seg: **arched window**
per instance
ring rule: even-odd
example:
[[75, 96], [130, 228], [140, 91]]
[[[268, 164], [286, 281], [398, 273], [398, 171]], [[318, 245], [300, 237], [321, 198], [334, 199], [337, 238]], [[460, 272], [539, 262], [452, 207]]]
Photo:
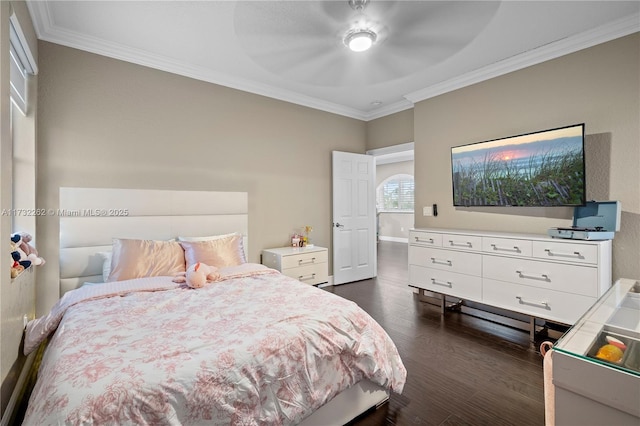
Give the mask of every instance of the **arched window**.
[[407, 174], [397, 174], [388, 178], [379, 185], [377, 189], [377, 211], [414, 211], [414, 177]]

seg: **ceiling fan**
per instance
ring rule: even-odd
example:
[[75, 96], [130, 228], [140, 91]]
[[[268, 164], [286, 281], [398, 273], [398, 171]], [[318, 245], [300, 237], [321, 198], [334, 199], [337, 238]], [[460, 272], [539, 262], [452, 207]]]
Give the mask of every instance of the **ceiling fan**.
[[370, 28], [371, 23], [367, 22], [367, 18], [364, 11], [370, 0], [347, 0], [352, 9], [356, 11], [361, 15], [360, 18], [356, 23], [346, 34], [343, 41], [345, 45], [355, 52], [362, 52], [367, 50], [372, 47], [377, 38], [377, 34], [374, 29]]
[[[336, 87], [373, 84], [402, 78], [446, 60], [469, 44], [488, 24], [499, 8], [500, 1], [378, 1], [372, 0], [324, 1], [241, 1], [236, 4], [234, 15], [234, 29], [239, 42], [247, 56], [264, 69], [283, 78], [305, 84]], [[357, 39], [372, 48], [355, 53], [348, 46]]]

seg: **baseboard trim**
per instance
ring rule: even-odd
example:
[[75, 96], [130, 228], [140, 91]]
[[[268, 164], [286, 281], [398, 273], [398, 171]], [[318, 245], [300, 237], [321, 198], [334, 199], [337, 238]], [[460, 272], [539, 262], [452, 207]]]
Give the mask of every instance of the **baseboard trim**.
[[396, 237], [384, 236], [380, 236], [377, 238], [381, 241], [387, 241], [403, 243], [408, 243], [408, 238]]
[[333, 277], [331, 274], [329, 277], [328, 275], [328, 280], [326, 283], [322, 283], [317, 286], [318, 288], [322, 288], [332, 286], [333, 284]]

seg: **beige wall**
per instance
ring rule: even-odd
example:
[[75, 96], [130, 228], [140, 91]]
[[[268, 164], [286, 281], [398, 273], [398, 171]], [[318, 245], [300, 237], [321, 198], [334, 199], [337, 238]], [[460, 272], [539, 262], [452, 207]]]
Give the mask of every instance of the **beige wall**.
[[[38, 206], [57, 209], [59, 188], [66, 186], [235, 191], [247, 191], [249, 195], [249, 261], [258, 262], [261, 249], [287, 244], [290, 233], [306, 224], [314, 227], [313, 239], [317, 245], [330, 247], [331, 199], [331, 150], [365, 153], [365, 123], [360, 121], [183, 77], [41, 41], [40, 48], [38, 179]], [[56, 217], [42, 217], [38, 222], [40, 253], [53, 262], [39, 274], [37, 308], [40, 314], [45, 313], [58, 298], [57, 269], [59, 225]]]
[[[456, 208], [452, 207], [450, 147], [459, 145], [577, 123], [586, 122], [587, 144], [610, 143], [610, 164], [602, 165], [607, 159], [587, 152], [588, 160], [599, 162], [587, 170], [587, 192], [596, 187], [599, 195], [603, 193], [601, 178], [609, 179], [608, 197], [622, 202], [622, 228], [613, 241], [613, 278], [640, 278], [640, 33], [629, 36], [420, 102], [415, 105], [415, 154], [416, 212], [420, 212], [424, 205], [438, 204], [439, 216], [427, 217], [416, 214], [416, 226], [506, 231], [545, 234], [549, 227], [571, 225], [572, 208]], [[591, 150], [596, 152], [601, 148], [595, 145]], [[608, 171], [608, 176], [602, 177], [602, 170]]]
[[[12, 215], [2, 214], [0, 218], [0, 237], [4, 243], [0, 252], [0, 375], [2, 382], [1, 409], [3, 413], [25, 359], [21, 352], [21, 341], [23, 333], [23, 314], [33, 316], [35, 312], [35, 290], [33, 282], [35, 271], [30, 270], [12, 281], [10, 275], [10, 248], [9, 241], [12, 230]], [[11, 131], [9, 84], [10, 80], [9, 61], [9, 17], [15, 12], [34, 59], [38, 59], [36, 37], [24, 0], [23, 1], [0, 2], [0, 97], [3, 101], [0, 106], [0, 208], [4, 211], [15, 209], [34, 207], [33, 196], [35, 192], [33, 185], [33, 176], [29, 177], [30, 186], [23, 189], [22, 198], [14, 199], [12, 185], [13, 141]], [[18, 112], [13, 118], [13, 137], [20, 148], [18, 154], [27, 156], [35, 144], [35, 110], [37, 106], [37, 77], [31, 77], [29, 82], [28, 97], [29, 110], [26, 118]], [[26, 223], [33, 225], [33, 218], [23, 218], [22, 223], [14, 223], [14, 226], [22, 226]], [[29, 202], [29, 205], [19, 205], [23, 202]], [[32, 227], [28, 232], [34, 233]]]
[[[9, 57], [9, 26], [10, 4], [0, 1], [0, 58], [0, 99], [4, 100], [0, 104], [0, 209], [11, 209], [11, 160], [12, 146], [10, 130], [10, 72], [9, 61], [5, 59]], [[15, 358], [13, 354], [16, 348], [9, 346], [13, 343], [9, 326], [10, 318], [6, 318], [5, 309], [0, 310], [0, 314], [2, 322], [0, 329], [1, 358], [0, 373], [3, 383]], [[0, 303], [2, 308], [9, 303], [12, 296], [9, 291], [14, 287], [8, 272], [10, 267], [10, 249], [7, 241], [0, 250], [0, 272]], [[6, 215], [0, 215], [0, 237], [8, 239], [11, 232], [11, 217]], [[1, 409], [4, 411], [4, 402]]]
[[376, 186], [378, 186], [390, 177], [399, 174], [405, 174], [413, 176], [414, 174], [414, 161], [402, 161], [377, 165], [376, 166]]
[[367, 150], [371, 150], [381, 148], [412, 142], [414, 141], [414, 112], [412, 107], [411, 109], [403, 111], [373, 120], [367, 122], [366, 130], [367, 144]]

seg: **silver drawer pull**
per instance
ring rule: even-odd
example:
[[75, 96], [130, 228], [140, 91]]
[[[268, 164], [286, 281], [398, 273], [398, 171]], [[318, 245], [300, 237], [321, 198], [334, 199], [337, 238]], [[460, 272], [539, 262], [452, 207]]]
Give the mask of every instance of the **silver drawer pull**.
[[315, 278], [316, 274], [314, 273], [311, 274], [306, 276], [302, 275], [297, 278], [301, 281], [306, 280], [310, 280]]
[[528, 301], [524, 300], [521, 296], [516, 296], [520, 304], [525, 304], [530, 305], [541, 306], [545, 308], [546, 309], [550, 309], [548, 302], [544, 301], [538, 302], [532, 301]]
[[453, 246], [458, 246], [467, 247], [471, 248], [472, 247], [472, 243], [470, 242], [466, 242], [462, 243], [456, 242], [452, 240], [449, 240], [450, 245]]
[[545, 253], [546, 251], [549, 256], [556, 256], [575, 257], [581, 259], [585, 258], [584, 257], [579, 251], [571, 252], [563, 252], [553, 251], [550, 249], [544, 249]]
[[432, 263], [437, 264], [441, 264], [449, 266], [452, 266], [452, 262], [449, 260], [447, 260], [437, 259], [433, 257], [429, 258], [431, 259]]
[[452, 282], [448, 281], [445, 282], [437, 280], [433, 278], [431, 278], [432, 284], [434, 284], [448, 287], [452, 288]]
[[502, 247], [498, 246], [495, 244], [491, 244], [491, 247], [496, 251], [506, 251], [520, 253], [522, 252], [518, 246], [508, 247]]
[[298, 261], [299, 265], [313, 263], [315, 263], [315, 257], [314, 257], [310, 259], [301, 259]]
[[430, 238], [427, 240], [423, 240], [416, 236], [415, 239], [416, 242], [419, 242], [433, 244], [434, 242], [435, 241], [431, 238]]
[[528, 278], [533, 279], [542, 280], [550, 282], [550, 277], [546, 274], [534, 274], [521, 271], [517, 270], [518, 271], [514, 271], [519, 275], [520, 278]]

